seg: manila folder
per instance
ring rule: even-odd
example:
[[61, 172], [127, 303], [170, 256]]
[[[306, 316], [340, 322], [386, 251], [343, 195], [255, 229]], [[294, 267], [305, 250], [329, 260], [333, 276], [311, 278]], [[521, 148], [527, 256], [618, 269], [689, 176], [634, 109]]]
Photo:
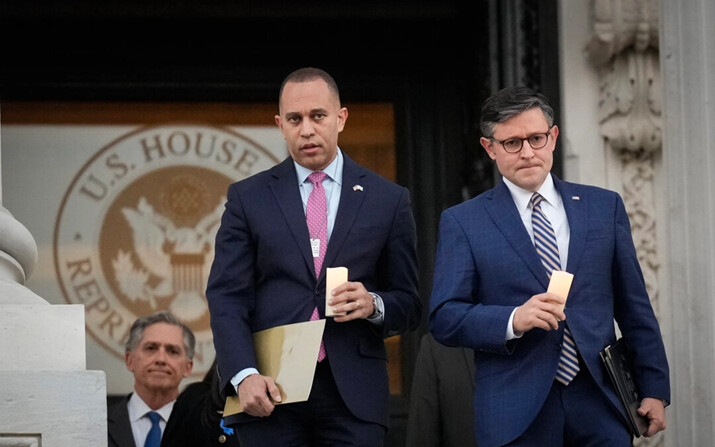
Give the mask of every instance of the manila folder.
[[[321, 341], [325, 325], [325, 319], [290, 324], [276, 327], [254, 333], [253, 338], [258, 370], [260, 374], [272, 377], [280, 390], [282, 399], [280, 404], [307, 401], [311, 390]], [[227, 397], [223, 415], [227, 416], [242, 412], [242, 408], [237, 395]]]

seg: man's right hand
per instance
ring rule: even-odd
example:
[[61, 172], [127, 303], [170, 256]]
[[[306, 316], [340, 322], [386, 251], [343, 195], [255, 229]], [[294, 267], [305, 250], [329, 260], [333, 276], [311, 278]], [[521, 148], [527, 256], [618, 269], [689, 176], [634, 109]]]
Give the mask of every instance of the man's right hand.
[[280, 391], [271, 377], [256, 374], [252, 374], [245, 378], [238, 386], [238, 397], [244, 411], [250, 415], [258, 417], [265, 417], [270, 415], [275, 407], [274, 403], [278, 403], [282, 401]]
[[513, 328], [515, 334], [521, 334], [535, 328], [540, 328], [546, 330], [554, 330], [558, 329], [559, 322], [565, 320], [565, 315], [563, 311], [563, 307], [565, 303], [564, 299], [552, 293], [542, 293], [531, 297], [527, 302], [516, 308], [512, 324]]

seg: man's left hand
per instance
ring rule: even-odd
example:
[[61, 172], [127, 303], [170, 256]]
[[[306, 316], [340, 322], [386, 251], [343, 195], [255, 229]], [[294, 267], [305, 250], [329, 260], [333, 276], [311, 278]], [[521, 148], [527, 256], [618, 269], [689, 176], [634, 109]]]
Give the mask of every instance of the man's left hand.
[[646, 437], [650, 437], [663, 430], [666, 428], [665, 408], [663, 403], [660, 399], [652, 398], [644, 398], [641, 402], [641, 404], [637, 411], [641, 416], [645, 416], [649, 422], [648, 428], [644, 435]]

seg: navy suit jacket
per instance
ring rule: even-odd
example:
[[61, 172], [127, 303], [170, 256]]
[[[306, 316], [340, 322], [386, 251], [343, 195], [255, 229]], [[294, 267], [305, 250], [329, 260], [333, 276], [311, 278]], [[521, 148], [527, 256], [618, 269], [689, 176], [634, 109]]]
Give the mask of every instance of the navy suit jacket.
[[207, 293], [222, 388], [230, 392], [229, 379], [243, 369], [256, 366], [251, 333], [280, 325], [308, 321], [315, 306], [323, 319], [325, 307], [325, 267], [348, 267], [349, 281], [361, 281], [367, 290], [381, 295], [385, 308], [384, 325], [377, 326], [364, 319], [343, 323], [327, 319], [323, 340], [336, 384], [347, 406], [357, 418], [387, 426], [389, 392], [384, 337], [416, 328], [420, 322], [421, 308], [417, 286], [416, 232], [407, 189], [397, 185], [356, 164], [344, 154], [343, 180], [339, 207], [321, 271], [316, 279], [307, 226], [293, 162], [290, 157], [275, 167], [229, 186], [226, 206], [216, 240], [215, 255], [208, 284]]
[[[479, 447], [498, 446], [517, 438], [530, 424], [542, 406], [554, 381], [563, 333], [563, 324], [556, 330], [533, 329], [518, 339], [505, 342], [507, 324], [511, 311], [534, 295], [546, 291], [549, 280], [505, 183], [500, 181], [496, 187], [470, 200], [444, 211], [441, 218], [433, 290], [430, 302], [430, 329], [438, 341], [451, 346], [463, 346], [475, 349], [475, 430]], [[633, 354], [635, 380], [643, 397], [670, 399], [668, 364], [658, 324], [649, 299], [631, 235], [629, 220], [621, 198], [614, 192], [594, 187], [563, 182], [554, 177], [554, 183], [563, 201], [570, 229], [567, 271], [574, 275], [565, 311], [566, 319], [586, 369], [603, 393], [627, 420], [599, 357], [599, 351], [616, 340], [614, 318]]]

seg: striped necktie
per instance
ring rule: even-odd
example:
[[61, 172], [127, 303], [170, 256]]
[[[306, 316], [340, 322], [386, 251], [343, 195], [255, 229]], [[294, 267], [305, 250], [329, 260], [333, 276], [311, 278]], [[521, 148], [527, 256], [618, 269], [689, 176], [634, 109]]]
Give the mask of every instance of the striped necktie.
[[[560, 259], [557, 242], [554, 231], [548, 219], [541, 208], [541, 202], [545, 200], [540, 194], [534, 193], [530, 202], [532, 206], [532, 225], [534, 237], [534, 244], [536, 249], [547, 272], [549, 279], [554, 270], [561, 270], [560, 265]], [[564, 331], [561, 354], [555, 379], [564, 385], [568, 385], [578, 372], [580, 368], [578, 362], [576, 346], [568, 326], [564, 325]]]

